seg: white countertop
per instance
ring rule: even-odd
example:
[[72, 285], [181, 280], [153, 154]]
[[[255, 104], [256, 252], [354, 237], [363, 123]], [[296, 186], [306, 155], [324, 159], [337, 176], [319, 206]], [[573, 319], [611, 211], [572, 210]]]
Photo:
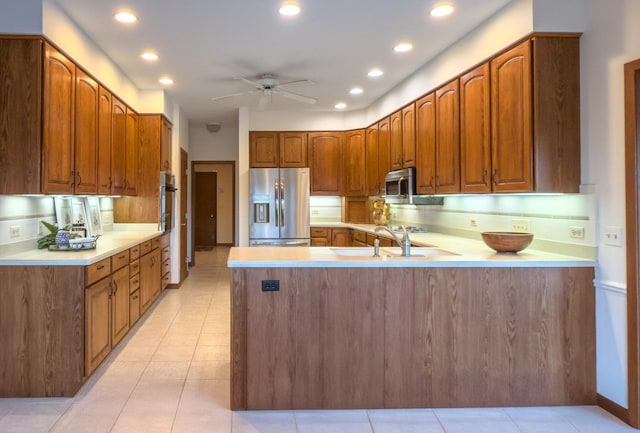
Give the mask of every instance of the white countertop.
[[[410, 237], [412, 244], [428, 247], [435, 247], [451, 254], [409, 258], [389, 258], [386, 253], [387, 247], [381, 247], [381, 257], [373, 258], [373, 247], [298, 247], [294, 248], [280, 247], [232, 247], [227, 263], [229, 268], [270, 267], [593, 267], [597, 264], [592, 260], [535, 250], [527, 249], [517, 254], [498, 254], [480, 241], [435, 233], [411, 233]], [[374, 233], [376, 225], [354, 224], [343, 224], [342, 226]], [[344, 252], [357, 255], [346, 256], [335, 254], [334, 249], [350, 250]], [[386, 232], [380, 232], [375, 234], [384, 236]], [[314, 226], [328, 226], [324, 224], [314, 224]]]
[[[109, 232], [101, 236], [97, 241], [96, 249], [71, 251], [50, 251], [46, 249], [40, 250], [36, 248], [16, 254], [5, 256], [0, 256], [0, 266], [21, 266], [25, 265], [58, 266], [83, 266], [92, 264], [132, 247], [140, 243], [151, 239], [162, 234], [162, 232], [145, 230], [138, 231], [132, 230], [126, 231], [117, 231]], [[33, 242], [35, 247], [36, 242], [35, 239]]]

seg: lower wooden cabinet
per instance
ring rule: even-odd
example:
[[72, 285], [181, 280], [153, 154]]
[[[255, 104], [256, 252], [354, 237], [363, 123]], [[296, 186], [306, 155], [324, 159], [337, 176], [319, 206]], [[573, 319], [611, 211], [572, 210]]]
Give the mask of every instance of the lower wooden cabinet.
[[161, 253], [161, 290], [166, 289], [169, 284], [171, 270], [170, 247], [170, 234], [168, 233], [160, 237]]
[[345, 228], [315, 227], [311, 227], [311, 246], [351, 246], [351, 229]]
[[140, 258], [140, 314], [144, 314], [151, 304], [161, 291], [161, 252], [158, 247]]

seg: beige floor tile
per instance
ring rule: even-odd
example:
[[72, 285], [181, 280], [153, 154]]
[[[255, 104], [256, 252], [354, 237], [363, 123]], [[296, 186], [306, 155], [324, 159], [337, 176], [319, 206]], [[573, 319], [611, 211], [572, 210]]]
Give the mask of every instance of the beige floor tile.
[[125, 346], [116, 357], [116, 361], [149, 361], [152, 357], [156, 350], [158, 346], [156, 345], [152, 345], [133, 344]]
[[172, 379], [186, 379], [189, 367], [191, 361], [187, 360], [185, 361], [150, 361], [147, 366], [142, 376], [144, 380], [153, 377]]
[[193, 359], [195, 345], [175, 345], [171, 346], [165, 345], [160, 345], [152, 357], [151, 361], [184, 361]]
[[191, 380], [202, 379], [230, 379], [230, 365], [229, 361], [192, 361], [187, 378]]
[[199, 345], [207, 346], [224, 345], [230, 345], [231, 338], [230, 333], [210, 333], [203, 330], [203, 333], [201, 333], [197, 343]]
[[161, 342], [161, 345], [170, 346], [187, 346], [191, 345], [195, 346], [198, 340], [199, 336], [197, 333], [191, 332], [167, 332], [167, 333]]
[[230, 361], [230, 349], [229, 345], [202, 345], [198, 344], [194, 353], [193, 358], [194, 361], [205, 361], [209, 360], [220, 361]]

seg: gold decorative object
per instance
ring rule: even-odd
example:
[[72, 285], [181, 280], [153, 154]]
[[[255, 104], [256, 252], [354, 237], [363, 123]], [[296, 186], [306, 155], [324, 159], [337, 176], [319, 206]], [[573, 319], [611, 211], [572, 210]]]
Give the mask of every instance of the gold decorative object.
[[372, 217], [374, 224], [384, 226], [388, 225], [390, 221], [390, 206], [387, 202], [386, 204], [384, 199], [375, 199], [373, 202], [373, 206]]

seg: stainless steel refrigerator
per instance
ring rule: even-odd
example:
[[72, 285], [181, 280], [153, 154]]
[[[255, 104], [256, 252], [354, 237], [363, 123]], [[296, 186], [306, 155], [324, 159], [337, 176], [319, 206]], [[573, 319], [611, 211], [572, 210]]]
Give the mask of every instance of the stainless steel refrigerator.
[[310, 246], [309, 187], [309, 168], [250, 168], [249, 173], [249, 194], [250, 198], [249, 233], [249, 246]]

